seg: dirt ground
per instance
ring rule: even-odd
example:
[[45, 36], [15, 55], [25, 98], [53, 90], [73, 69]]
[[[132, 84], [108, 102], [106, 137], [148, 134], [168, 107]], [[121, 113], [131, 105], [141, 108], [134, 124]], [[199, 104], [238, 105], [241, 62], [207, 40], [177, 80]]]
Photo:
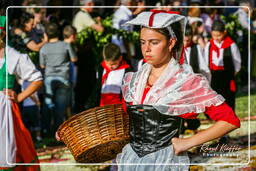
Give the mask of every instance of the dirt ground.
[[[221, 139], [213, 141], [207, 144], [194, 148], [189, 151], [189, 157], [191, 158], [191, 162], [190, 171], [210, 171], [221, 170], [225, 171], [236, 170], [256, 170], [256, 120], [251, 120], [249, 125], [248, 120], [244, 119], [241, 123], [241, 127]], [[61, 146], [61, 147], [50, 148], [43, 151], [39, 153], [39, 158], [41, 162], [41, 171], [70, 171], [68, 170], [76, 171], [94, 171], [107, 169], [105, 165], [100, 165], [96, 166], [90, 165], [80, 165], [77, 163], [75, 161], [69, 150], [65, 147]], [[213, 124], [206, 121], [201, 124], [199, 131], [205, 129]], [[185, 136], [190, 136], [195, 132], [186, 132]]]

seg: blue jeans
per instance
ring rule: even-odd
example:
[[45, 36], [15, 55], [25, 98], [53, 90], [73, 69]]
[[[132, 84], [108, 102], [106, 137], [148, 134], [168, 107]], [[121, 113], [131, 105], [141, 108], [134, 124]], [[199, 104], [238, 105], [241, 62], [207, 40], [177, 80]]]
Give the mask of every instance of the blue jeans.
[[53, 118], [53, 123], [54, 123], [53, 127], [54, 131], [56, 131], [60, 124], [64, 122], [65, 120], [65, 113], [67, 108], [70, 103], [70, 86], [69, 81], [62, 77], [52, 76], [50, 76], [45, 78], [44, 82], [45, 86], [45, 105], [47, 109], [44, 113], [44, 120], [45, 128], [48, 129], [52, 127], [51, 125], [51, 121]]

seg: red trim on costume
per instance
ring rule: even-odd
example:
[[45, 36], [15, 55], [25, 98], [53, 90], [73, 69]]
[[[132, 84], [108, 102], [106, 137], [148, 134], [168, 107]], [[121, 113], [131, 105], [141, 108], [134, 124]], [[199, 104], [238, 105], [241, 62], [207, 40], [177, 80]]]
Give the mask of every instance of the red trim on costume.
[[[234, 112], [230, 106], [228, 106], [225, 102], [220, 105], [216, 106], [212, 105], [210, 107], [206, 107], [206, 109], [204, 113], [206, 113], [211, 119], [217, 121], [221, 121], [219, 120], [225, 121], [237, 127], [240, 127], [240, 121], [239, 119]], [[193, 112], [189, 113], [186, 113], [178, 116], [187, 119], [197, 119], [195, 118], [199, 115], [197, 113]], [[144, 102], [146, 95], [149, 92], [150, 88], [145, 88], [143, 94], [141, 104]]]
[[[12, 105], [12, 109], [14, 126], [14, 130], [16, 141], [17, 150], [16, 157], [16, 162], [19, 163], [31, 163], [31, 162], [35, 163], [39, 163], [38, 159], [37, 158], [37, 154], [33, 143], [32, 138], [29, 132], [26, 128], [22, 121], [22, 120], [19, 108], [17, 104], [13, 102]], [[20, 170], [18, 169], [25, 171], [36, 171], [41, 167], [38, 165], [31, 165], [33, 166], [28, 166], [20, 168], [19, 166], [15, 169]]]
[[179, 64], [184, 64], [185, 60], [185, 50], [188, 48], [193, 46], [193, 42], [192, 42], [186, 46], [183, 46], [181, 53], [181, 58], [180, 56]]
[[124, 112], [127, 112], [126, 102], [125, 101], [123, 95], [122, 97], [122, 101], [121, 99], [122, 105], [122, 109], [123, 107]]
[[213, 38], [212, 40], [211, 38], [210, 43], [211, 47], [210, 45], [209, 56], [209, 62], [210, 70], [224, 70], [224, 66], [216, 66], [216, 65], [212, 63], [212, 54], [214, 50], [217, 54], [217, 57], [221, 56], [220, 55], [220, 49], [222, 48], [224, 49], [229, 47], [235, 42], [228, 36], [226, 36], [223, 41], [222, 46], [221, 44], [221, 48], [218, 48], [214, 42]]
[[141, 101], [141, 103], [142, 105], [144, 101], [146, 97], [146, 96], [149, 91], [151, 87], [146, 87], [144, 90]]
[[2, 29], [3, 31], [4, 27], [0, 27], [0, 29]]
[[230, 83], [230, 90], [234, 92], [236, 91], [236, 85], [234, 80], [231, 80]]
[[122, 103], [120, 98], [120, 94], [108, 93], [102, 93], [101, 96], [100, 102], [100, 106], [108, 105], [113, 104], [120, 104]]
[[101, 64], [102, 66], [106, 71], [106, 72], [102, 77], [102, 83], [103, 85], [108, 76], [110, 72], [116, 70], [125, 69], [131, 67], [125, 62], [127, 61], [122, 60], [119, 67], [113, 70], [109, 69], [106, 64], [104, 60]]
[[[231, 107], [226, 104], [227, 103], [222, 103], [222, 104], [218, 106], [214, 106], [206, 107], [206, 109], [204, 113], [206, 113], [211, 119], [217, 121], [221, 121], [219, 120], [225, 121], [237, 127], [240, 127], [240, 121], [238, 117], [235, 114]], [[191, 112], [193, 113], [188, 113], [178, 116], [186, 119], [197, 119], [195, 118], [199, 115], [197, 113]]]
[[221, 121], [219, 120], [225, 121], [237, 127], [240, 127], [240, 121], [239, 119], [234, 112], [230, 106], [228, 106], [225, 102], [220, 105], [216, 106], [213, 106], [207, 107], [205, 112], [211, 119], [217, 121]]
[[196, 119], [198, 115], [197, 113], [192, 112], [190, 113], [186, 113], [178, 116], [185, 119]]
[[181, 56], [179, 62], [179, 64], [182, 64], [180, 65], [184, 64], [185, 58], [185, 48], [183, 47], [181, 52]]
[[161, 10], [157, 10], [151, 9], [150, 12], [152, 12], [152, 13], [149, 19], [149, 25], [148, 23], [149, 27], [152, 27], [153, 23], [153, 19], [155, 14], [162, 13], [176, 14], [180, 14], [180, 12], [176, 11], [171, 11]]

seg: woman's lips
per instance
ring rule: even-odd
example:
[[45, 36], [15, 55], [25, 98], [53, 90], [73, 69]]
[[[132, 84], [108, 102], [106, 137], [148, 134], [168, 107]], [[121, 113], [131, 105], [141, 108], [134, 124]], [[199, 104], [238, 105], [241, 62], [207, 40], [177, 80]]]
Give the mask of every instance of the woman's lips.
[[152, 58], [152, 56], [145, 56], [145, 58]]

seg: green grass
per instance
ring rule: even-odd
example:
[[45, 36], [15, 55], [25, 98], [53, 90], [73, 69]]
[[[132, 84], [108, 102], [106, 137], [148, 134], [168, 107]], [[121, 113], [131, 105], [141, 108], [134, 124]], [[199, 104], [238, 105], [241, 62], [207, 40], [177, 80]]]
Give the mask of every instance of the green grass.
[[[249, 106], [249, 99], [248, 94], [243, 94], [245, 95], [239, 95], [236, 99], [236, 106], [235, 110], [236, 114], [239, 118], [248, 117], [249, 112], [248, 108], [249, 110], [248, 104]], [[252, 91], [250, 95], [250, 116], [255, 116], [256, 112], [256, 91]]]

